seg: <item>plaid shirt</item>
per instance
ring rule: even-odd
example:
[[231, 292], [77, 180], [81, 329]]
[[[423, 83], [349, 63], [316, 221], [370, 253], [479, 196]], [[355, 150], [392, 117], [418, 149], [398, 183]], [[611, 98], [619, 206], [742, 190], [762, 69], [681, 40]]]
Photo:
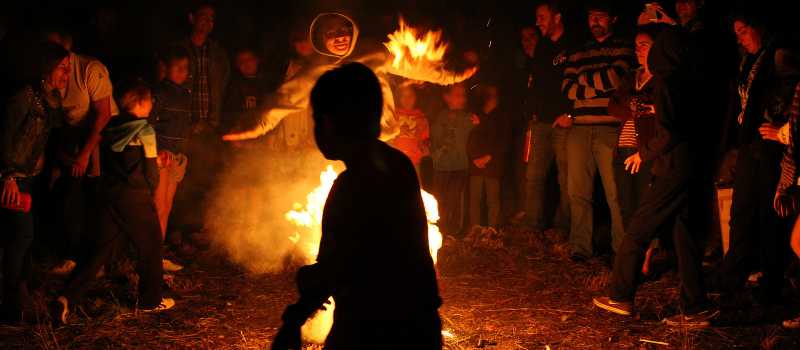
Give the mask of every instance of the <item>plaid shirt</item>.
[[195, 116], [196, 120], [206, 120], [209, 115], [210, 100], [209, 85], [209, 68], [208, 43], [206, 42], [200, 47], [194, 47], [196, 60], [195, 65], [196, 69], [192, 89], [192, 111]]

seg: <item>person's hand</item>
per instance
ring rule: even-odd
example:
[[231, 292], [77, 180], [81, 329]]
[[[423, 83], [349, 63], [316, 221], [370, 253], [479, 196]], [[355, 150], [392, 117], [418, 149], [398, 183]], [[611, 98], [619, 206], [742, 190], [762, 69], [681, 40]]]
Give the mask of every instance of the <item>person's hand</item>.
[[657, 23], [664, 23], [670, 25], [675, 25], [678, 23], [672, 18], [671, 18], [660, 4], [654, 4], [656, 12], [660, 15], [657, 21]]
[[300, 350], [302, 345], [301, 336], [301, 327], [297, 325], [290, 325], [284, 324], [276, 334], [271, 346], [271, 350]]
[[174, 156], [171, 152], [163, 151], [159, 151], [157, 160], [159, 168], [160, 167], [167, 167], [171, 165], [174, 160]]
[[789, 216], [795, 212], [797, 208], [797, 204], [795, 199], [792, 195], [786, 194], [782, 194], [779, 192], [777, 192], [774, 198], [773, 203], [774, 208], [777, 213], [781, 218], [785, 218]]
[[491, 155], [486, 155], [484, 156], [473, 160], [473, 164], [478, 168], [480, 169], [484, 169], [491, 160], [492, 159]]
[[552, 125], [553, 128], [562, 128], [567, 129], [572, 127], [573, 121], [567, 114], [563, 114], [559, 116], [558, 116]]
[[0, 201], [3, 207], [8, 207], [15, 206], [19, 204], [20, 196], [19, 189], [15, 179], [11, 178], [8, 178], [3, 181], [3, 185], [2, 196], [0, 196]]
[[763, 139], [777, 142], [781, 142], [779, 135], [779, 128], [774, 126], [770, 123], [763, 123], [759, 128], [759, 132]]
[[474, 125], [479, 125], [480, 123], [480, 117], [478, 115], [474, 114], [472, 114], [471, 117], [471, 123]]
[[625, 167], [625, 171], [630, 171], [631, 174], [635, 174], [639, 172], [642, 161], [640, 154], [638, 152], [627, 158], [624, 162]]
[[640, 14], [637, 20], [637, 25], [641, 26], [646, 25], [652, 23], [663, 23], [671, 25], [675, 25], [678, 23], [668, 15], [661, 5], [657, 3], [653, 3], [654, 10], [658, 14], [655, 19], [649, 16], [647, 8]]
[[71, 173], [72, 177], [82, 177], [85, 173], [88, 166], [90, 156], [87, 153], [86, 155], [80, 154], [74, 160], [72, 164]]

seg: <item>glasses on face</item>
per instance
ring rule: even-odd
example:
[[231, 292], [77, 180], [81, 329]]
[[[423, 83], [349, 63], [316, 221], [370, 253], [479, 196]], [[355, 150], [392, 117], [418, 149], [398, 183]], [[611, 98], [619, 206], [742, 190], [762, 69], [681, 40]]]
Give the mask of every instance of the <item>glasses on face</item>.
[[351, 36], [352, 36], [353, 32], [353, 29], [349, 27], [340, 27], [338, 28], [329, 30], [324, 33], [325, 38], [328, 39], [332, 39], [340, 37]]

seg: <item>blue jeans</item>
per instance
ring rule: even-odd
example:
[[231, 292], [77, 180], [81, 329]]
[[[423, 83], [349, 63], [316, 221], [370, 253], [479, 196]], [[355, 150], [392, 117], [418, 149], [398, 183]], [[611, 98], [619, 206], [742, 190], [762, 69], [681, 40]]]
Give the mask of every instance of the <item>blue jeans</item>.
[[568, 173], [566, 143], [569, 129], [554, 129], [550, 123], [532, 122], [531, 127], [532, 132], [530, 144], [530, 154], [525, 175], [525, 200], [524, 207], [528, 224], [535, 230], [544, 230], [547, 221], [544, 217], [545, 198], [547, 193], [547, 179], [551, 169], [555, 165], [557, 171], [560, 197], [557, 219], [555, 223], [556, 227], [566, 232], [570, 226], [570, 211], [567, 184]]
[[610, 212], [612, 224], [612, 248], [616, 252], [624, 236], [624, 231], [614, 172], [613, 160], [618, 138], [618, 126], [590, 126], [576, 125], [571, 128], [567, 138], [568, 178], [568, 188], [570, 200], [571, 218], [570, 241], [572, 248], [572, 253], [591, 257], [593, 253], [592, 241], [593, 233], [593, 209], [594, 177], [599, 172]]

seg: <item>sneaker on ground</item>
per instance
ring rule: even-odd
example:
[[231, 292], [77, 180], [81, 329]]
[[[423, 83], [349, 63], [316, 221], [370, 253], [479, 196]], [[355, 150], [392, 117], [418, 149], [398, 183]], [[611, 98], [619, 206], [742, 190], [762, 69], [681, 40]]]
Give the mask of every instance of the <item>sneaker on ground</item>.
[[71, 273], [74, 269], [76, 265], [76, 262], [72, 260], [66, 259], [68, 260], [65, 260], [53, 267], [50, 271], [51, 274], [60, 275], [67, 275]]
[[157, 306], [153, 308], [147, 309], [142, 309], [143, 312], [160, 312], [168, 310], [174, 307], [175, 303], [174, 299], [170, 298], [162, 298], [161, 303]]
[[181, 270], [185, 267], [172, 261], [168, 259], [164, 258], [163, 260], [162, 258], [162, 266], [164, 271], [169, 272], [176, 272]]
[[593, 298], [593, 304], [597, 307], [610, 312], [620, 315], [627, 316], [631, 316], [633, 311], [633, 304], [629, 302], [620, 302], [612, 300], [610, 297], [603, 296]]
[[680, 314], [664, 319], [664, 322], [669, 326], [673, 327], [696, 328], [706, 328], [710, 326], [712, 321], [720, 315], [720, 310], [710, 309], [689, 315], [685, 314]]
[[60, 296], [52, 302], [51, 307], [51, 316], [54, 324], [59, 325], [63, 325], [67, 324], [69, 313], [69, 303], [65, 296]]
[[800, 316], [795, 317], [795, 318], [783, 321], [784, 322], [782, 324], [784, 328], [789, 329], [800, 329]]

